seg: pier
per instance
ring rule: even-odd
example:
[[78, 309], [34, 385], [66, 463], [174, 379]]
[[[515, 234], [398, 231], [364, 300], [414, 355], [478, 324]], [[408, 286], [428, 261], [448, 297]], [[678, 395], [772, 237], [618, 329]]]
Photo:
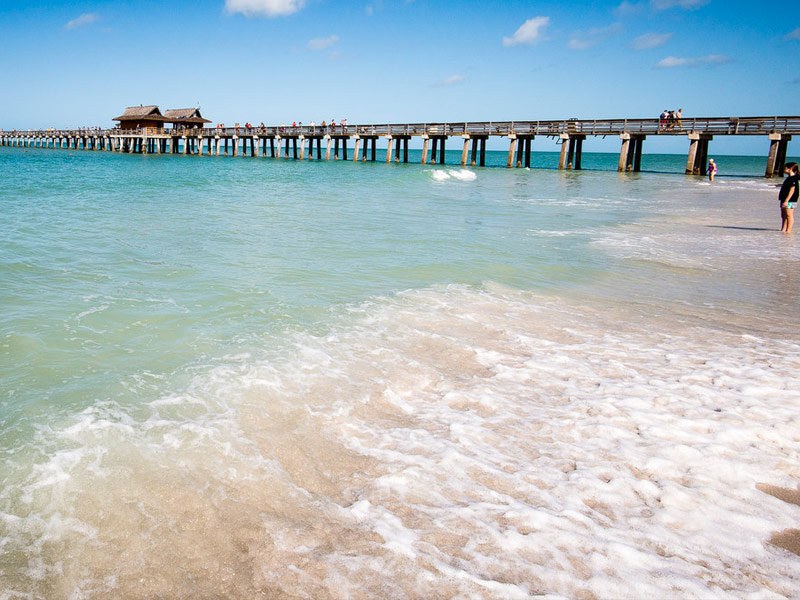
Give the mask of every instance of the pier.
[[203, 127], [198, 115], [186, 115], [187, 125], [170, 128], [159, 126], [131, 127], [126, 120], [123, 127], [106, 129], [0, 131], [0, 146], [81, 150], [149, 154], [172, 154], [245, 157], [265, 157], [306, 161], [378, 161], [377, 142], [382, 137], [387, 143], [385, 162], [409, 162], [409, 141], [414, 137], [422, 140], [422, 164], [445, 164], [445, 146], [451, 139], [462, 144], [461, 166], [485, 166], [486, 143], [490, 137], [507, 139], [509, 143], [506, 168], [531, 167], [531, 143], [537, 136], [555, 139], [560, 145], [558, 170], [580, 170], [584, 143], [589, 138], [618, 136], [621, 142], [618, 172], [640, 172], [644, 141], [651, 136], [685, 136], [689, 144], [685, 174], [705, 175], [709, 143], [717, 136], [762, 136], [770, 142], [765, 171], [765, 177], [782, 176], [789, 142], [794, 134], [800, 134], [800, 116], [685, 118], [666, 124], [658, 119], [613, 119], [394, 124], [372, 124], [320, 126]]

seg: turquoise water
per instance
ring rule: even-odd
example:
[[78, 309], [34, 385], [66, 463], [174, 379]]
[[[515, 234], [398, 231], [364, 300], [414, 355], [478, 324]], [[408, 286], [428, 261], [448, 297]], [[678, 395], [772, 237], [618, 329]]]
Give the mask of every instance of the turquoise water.
[[[0, 425], [0, 537], [8, 560], [0, 568], [0, 588], [35, 597], [210, 597], [371, 597], [431, 597], [431, 591], [508, 598], [534, 593], [612, 593], [565, 559], [561, 574], [541, 571], [544, 557], [498, 545], [485, 555], [471, 540], [488, 521], [502, 528], [503, 513], [537, 505], [547, 486], [535, 487], [498, 512], [488, 509], [492, 495], [547, 479], [546, 468], [522, 481], [475, 474], [490, 462], [531, 465], [533, 456], [511, 458], [529, 443], [532, 431], [496, 421], [497, 409], [531, 423], [529, 411], [583, 397], [632, 402], [676, 394], [694, 406], [738, 410], [752, 385], [797, 408], [798, 309], [800, 250], [793, 237], [778, 234], [775, 181], [763, 180], [763, 157], [721, 157], [717, 183], [683, 175], [684, 156], [645, 156], [642, 174], [616, 174], [616, 154], [585, 154], [582, 172], [557, 172], [555, 154], [535, 154], [535, 169], [459, 168], [460, 152], [448, 152], [448, 165], [277, 161], [272, 159], [118, 155], [106, 152], [0, 149]], [[770, 472], [774, 484], [789, 484], [786, 430], [770, 431], [774, 443], [749, 464]], [[711, 549], [718, 542], [711, 532], [703, 541], [720, 562], [771, 564], [778, 560], [763, 548], [755, 555]], [[535, 456], [566, 456], [567, 429], [535, 442]], [[713, 571], [722, 588], [763, 591], [757, 577], [735, 584], [734, 567]], [[771, 592], [792, 595], [791, 568], [778, 561]], [[642, 593], [663, 589], [654, 574], [617, 571], [610, 579], [642, 578]], [[697, 576], [690, 569], [674, 571], [671, 584], [692, 596]], [[616, 454], [604, 447], [587, 472], [601, 478]], [[673, 373], [701, 373], [706, 360], [723, 366], [713, 378], [673, 379]], [[732, 454], [766, 434], [755, 425], [730, 445]], [[573, 541], [567, 554], [585, 566], [594, 546]], [[642, 549], [648, 536], [620, 513], [621, 526]], [[572, 414], [573, 431], [598, 425], [582, 409]], [[709, 502], [731, 483], [723, 479], [701, 487]], [[446, 523], [447, 506], [464, 506], [459, 525]], [[752, 370], [761, 362], [777, 363], [778, 379]], [[489, 164], [504, 165], [506, 152], [492, 152]], [[752, 497], [729, 511], [746, 516]], [[633, 465], [661, 452], [648, 446]], [[688, 426], [677, 416], [672, 432]], [[562, 418], [539, 414], [542, 423]]]

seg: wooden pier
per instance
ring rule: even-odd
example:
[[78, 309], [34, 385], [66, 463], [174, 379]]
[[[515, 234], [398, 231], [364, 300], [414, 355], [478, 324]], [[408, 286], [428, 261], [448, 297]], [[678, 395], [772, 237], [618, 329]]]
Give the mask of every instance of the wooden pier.
[[503, 137], [509, 140], [507, 168], [531, 167], [531, 142], [538, 136], [555, 139], [561, 144], [558, 169], [580, 170], [584, 141], [589, 137], [619, 136], [621, 143], [618, 172], [640, 171], [644, 140], [649, 136], [685, 136], [689, 142], [686, 174], [705, 175], [709, 143], [716, 136], [762, 136], [770, 140], [765, 177], [782, 176], [789, 142], [794, 134], [800, 134], [800, 116], [774, 116], [768, 117], [700, 118], [682, 119], [666, 125], [658, 119], [631, 119], [524, 121], [457, 123], [380, 124], [334, 126], [204, 127], [182, 128], [147, 127], [128, 129], [97, 129], [0, 131], [0, 146], [66, 149], [152, 154], [188, 154], [214, 156], [270, 157], [276, 159], [377, 161], [377, 140], [382, 137], [387, 143], [385, 162], [408, 162], [408, 142], [414, 137], [422, 140], [421, 164], [445, 164], [445, 146], [451, 137], [463, 141], [460, 165], [485, 166], [486, 142], [491, 137]]

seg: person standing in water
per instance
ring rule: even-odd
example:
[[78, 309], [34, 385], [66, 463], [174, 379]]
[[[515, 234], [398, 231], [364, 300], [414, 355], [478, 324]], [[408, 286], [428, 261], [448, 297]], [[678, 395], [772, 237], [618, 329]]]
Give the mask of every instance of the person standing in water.
[[717, 171], [717, 167], [715, 162], [713, 158], [710, 158], [708, 164], [707, 171], [709, 182], [713, 182]]
[[779, 196], [782, 224], [781, 231], [787, 233], [792, 231], [794, 219], [793, 216], [795, 207], [798, 201], [798, 196], [800, 196], [800, 174], [798, 174], [798, 163], [791, 162], [785, 165], [784, 173], [789, 176], [784, 180], [780, 190]]

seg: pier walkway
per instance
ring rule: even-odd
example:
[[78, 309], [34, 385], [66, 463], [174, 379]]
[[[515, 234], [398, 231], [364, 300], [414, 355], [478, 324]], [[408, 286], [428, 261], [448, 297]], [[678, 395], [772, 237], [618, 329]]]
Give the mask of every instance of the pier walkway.
[[[580, 169], [583, 145], [587, 137], [619, 136], [621, 143], [618, 171], [640, 171], [644, 140], [649, 136], [686, 136], [689, 142], [686, 174], [706, 175], [708, 145], [714, 136], [764, 136], [770, 141], [765, 176], [782, 175], [789, 142], [793, 134], [800, 134], [800, 116], [771, 116], [765, 117], [686, 118], [666, 124], [658, 119], [618, 119], [436, 123], [315, 126], [281, 126], [255, 127], [99, 129], [0, 131], [0, 146], [95, 150], [132, 153], [160, 153], [291, 158], [298, 160], [334, 160], [377, 161], [377, 140], [382, 137], [387, 143], [385, 162], [408, 162], [409, 139], [416, 137], [423, 141], [421, 164], [444, 164], [445, 149], [450, 137], [463, 140], [460, 165], [485, 166], [486, 141], [491, 137], [506, 137], [509, 141], [507, 167], [531, 167], [531, 142], [537, 135], [560, 140], [559, 169]], [[348, 143], [353, 151], [348, 155]]]

